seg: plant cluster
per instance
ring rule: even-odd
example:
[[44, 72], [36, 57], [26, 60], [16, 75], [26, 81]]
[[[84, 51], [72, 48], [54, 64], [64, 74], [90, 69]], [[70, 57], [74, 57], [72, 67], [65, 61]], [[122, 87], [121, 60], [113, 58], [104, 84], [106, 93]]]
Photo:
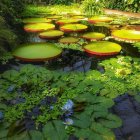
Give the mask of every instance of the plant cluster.
[[84, 0], [82, 3], [82, 9], [83, 13], [84, 13], [88, 16], [98, 15], [103, 14], [103, 9], [105, 5], [103, 4], [105, 4], [104, 1], [105, 0]]
[[[23, 66], [19, 71], [13, 70], [7, 71], [0, 75], [1, 84], [0, 85], [0, 97], [1, 101], [0, 108], [0, 112], [1, 128], [5, 131], [5, 135], [0, 135], [2, 138], [11, 136], [13, 138], [17, 137], [17, 131], [15, 134], [15, 130], [19, 127], [18, 136], [22, 136], [26, 138], [30, 137], [30, 139], [36, 136], [42, 139], [42, 140], [48, 138], [51, 140], [59, 139], [61, 140], [65, 140], [69, 138], [69, 135], [73, 135], [80, 138], [96, 139], [107, 140], [108, 138], [115, 139], [115, 137], [111, 129], [121, 126], [121, 120], [116, 116], [110, 113], [108, 109], [114, 105], [113, 99], [125, 93], [136, 96], [134, 98], [140, 99], [138, 94], [140, 90], [140, 76], [139, 74], [140, 70], [139, 66], [140, 62], [137, 58], [119, 56], [116, 58], [112, 58], [108, 60], [105, 60], [100, 63], [100, 66], [104, 67], [104, 73], [94, 70], [84, 73], [76, 72], [66, 73], [46, 70], [45, 68], [37, 66], [27, 65]], [[33, 127], [29, 129], [25, 125], [27, 122], [27, 120], [33, 121]], [[16, 125], [6, 125], [5, 122], [11, 123], [16, 122]], [[23, 122], [24, 125], [19, 126], [18, 121]], [[23, 129], [24, 127], [25, 131], [19, 131]]]

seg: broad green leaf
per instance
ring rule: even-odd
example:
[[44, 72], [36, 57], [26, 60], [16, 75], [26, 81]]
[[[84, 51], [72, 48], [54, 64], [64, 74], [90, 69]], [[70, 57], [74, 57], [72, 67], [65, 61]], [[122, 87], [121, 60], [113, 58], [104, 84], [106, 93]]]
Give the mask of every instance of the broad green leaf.
[[68, 135], [67, 135], [65, 130], [65, 126], [62, 121], [51, 121], [53, 122], [49, 122], [44, 126], [43, 131], [44, 137], [48, 140], [67, 140], [68, 139]]
[[44, 140], [43, 133], [42, 133], [39, 131], [32, 130], [28, 132], [30, 133], [29, 134], [31, 138], [31, 140]]
[[116, 115], [110, 114], [106, 117], [107, 118], [101, 119], [98, 121], [104, 126], [108, 128], [112, 128], [110, 129], [114, 128], [117, 128], [121, 126], [122, 124], [122, 120], [118, 117]]

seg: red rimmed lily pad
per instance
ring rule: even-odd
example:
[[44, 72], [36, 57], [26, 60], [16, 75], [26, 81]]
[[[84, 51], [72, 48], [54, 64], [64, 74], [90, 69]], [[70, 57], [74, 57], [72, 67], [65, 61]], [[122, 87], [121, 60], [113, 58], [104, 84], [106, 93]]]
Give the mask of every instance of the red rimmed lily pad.
[[67, 24], [60, 27], [61, 32], [62, 31], [67, 32], [78, 32], [85, 31], [88, 27], [86, 25], [80, 24]]
[[28, 24], [24, 26], [24, 30], [27, 32], [33, 32], [31, 33], [38, 32], [54, 29], [55, 27], [55, 25], [48, 23], [36, 23], [34, 24]]
[[14, 50], [13, 55], [15, 57], [20, 60], [25, 61], [31, 62], [44, 61], [52, 59], [57, 57], [62, 53], [62, 49], [59, 48], [53, 44], [49, 43], [38, 43], [34, 44], [28, 44], [22, 45], [18, 48]]
[[65, 37], [63, 38], [62, 38], [58, 41], [61, 43], [67, 44], [76, 43], [80, 40], [79, 39], [74, 37]]
[[75, 23], [79, 22], [79, 19], [60, 19], [62, 20], [58, 20], [56, 23], [60, 25], [68, 24]]
[[39, 35], [40, 38], [45, 39], [55, 39], [60, 37], [63, 36], [64, 32], [63, 32], [59, 30], [48, 30], [50, 31], [41, 32]]
[[104, 38], [105, 38], [105, 34], [96, 32], [88, 32], [90, 33], [86, 33], [81, 36], [83, 38], [89, 40], [100, 40]]
[[112, 33], [112, 37], [117, 40], [120, 41], [128, 42], [132, 43], [135, 42], [139, 42], [140, 40], [140, 31], [133, 30], [129, 30], [124, 29], [120, 30], [114, 30]]
[[84, 46], [84, 50], [89, 54], [91, 55], [104, 56], [108, 56], [118, 54], [121, 50], [121, 46], [118, 44], [112, 42], [106, 41], [96, 41], [94, 42], [93, 42], [89, 44]]
[[105, 16], [96, 16], [94, 17], [93, 17], [88, 20], [89, 22], [94, 24], [95, 23], [105, 22], [109, 22], [113, 21], [113, 18]]
[[25, 18], [27, 19], [23, 19], [23, 23], [27, 24], [40, 23], [48, 23], [52, 21], [51, 19], [43, 18]]

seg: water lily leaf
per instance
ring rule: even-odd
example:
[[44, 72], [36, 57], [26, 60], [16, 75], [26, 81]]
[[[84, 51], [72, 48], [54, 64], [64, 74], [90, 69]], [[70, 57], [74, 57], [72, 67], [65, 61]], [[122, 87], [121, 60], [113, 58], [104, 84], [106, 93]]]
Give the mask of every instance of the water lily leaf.
[[65, 126], [62, 121], [51, 121], [53, 122], [49, 122], [44, 126], [43, 131], [44, 137], [49, 140], [67, 140], [68, 138], [68, 136], [65, 130]]
[[95, 122], [93, 122], [91, 128], [91, 129], [97, 133], [102, 135], [104, 138], [105, 140], [109, 139], [107, 140], [115, 140], [115, 136], [113, 132], [108, 128], [104, 127], [102, 124]]
[[122, 124], [122, 120], [118, 117], [116, 115], [110, 114], [106, 117], [107, 118], [101, 119], [98, 121], [104, 126], [108, 128], [112, 128], [110, 129], [114, 128], [117, 128], [121, 126]]
[[86, 128], [90, 126], [91, 122], [90, 116], [84, 113], [81, 113], [81, 114], [74, 116], [77, 118], [75, 119], [74, 120], [74, 126], [82, 128]]
[[30, 137], [31, 135], [31, 140], [44, 140], [43, 134], [39, 131], [38, 131], [33, 130], [29, 131]]
[[82, 139], [88, 138], [88, 140], [104, 140], [101, 135], [98, 134], [93, 132], [92, 130], [88, 129], [76, 129], [75, 133], [75, 137], [76, 136]]

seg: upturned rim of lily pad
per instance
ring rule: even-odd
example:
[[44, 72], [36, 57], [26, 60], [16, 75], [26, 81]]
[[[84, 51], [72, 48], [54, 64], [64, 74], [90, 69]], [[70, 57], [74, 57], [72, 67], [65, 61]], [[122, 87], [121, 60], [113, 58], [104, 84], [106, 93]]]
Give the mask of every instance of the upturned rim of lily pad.
[[97, 32], [89, 32], [84, 34], [80, 37], [88, 40], [101, 40], [105, 38], [105, 34]]
[[67, 32], [81, 32], [87, 30], [88, 26], [81, 24], [66, 24], [60, 27], [61, 32], [62, 31]]
[[35, 33], [38, 32], [44, 31], [51, 30], [55, 28], [55, 25], [54, 24], [46, 23], [36, 23], [34, 24], [27, 24], [24, 26], [24, 30], [27, 32]]
[[31, 62], [37, 62], [50, 60], [56, 58], [60, 56], [62, 52], [62, 49], [57, 47], [57, 46], [51, 43], [32, 43], [28, 44], [25, 44], [21, 45], [12, 52], [14, 53], [12, 53], [14, 57], [22, 61]]
[[93, 42], [92, 42], [84, 46], [84, 48], [85, 52], [86, 52], [91, 55], [108, 56], [113, 55], [114, 55], [118, 54], [121, 50], [121, 46], [118, 44], [113, 42], [107, 41], [95, 41]]
[[106, 16], [93, 16], [95, 17], [91, 17], [88, 21], [90, 22], [88, 23], [94, 23], [92, 24], [96, 23], [105, 22], [109, 22], [113, 21], [113, 18]]
[[59, 38], [59, 42], [65, 44], [77, 43], [79, 40], [79, 38], [73, 37], [64, 37], [60, 39]]
[[114, 30], [111, 34], [112, 37], [117, 40], [120, 41], [131, 43], [138, 42], [140, 41], [140, 31], [132, 30], [120, 29], [122, 30]]
[[64, 32], [63, 32], [59, 30], [48, 30], [50, 31], [41, 32], [39, 35], [40, 38], [45, 39], [55, 39], [60, 37], [64, 35]]
[[22, 20], [23, 23], [28, 24], [41, 23], [49, 23], [53, 20], [45, 18], [44, 18], [26, 18]]

